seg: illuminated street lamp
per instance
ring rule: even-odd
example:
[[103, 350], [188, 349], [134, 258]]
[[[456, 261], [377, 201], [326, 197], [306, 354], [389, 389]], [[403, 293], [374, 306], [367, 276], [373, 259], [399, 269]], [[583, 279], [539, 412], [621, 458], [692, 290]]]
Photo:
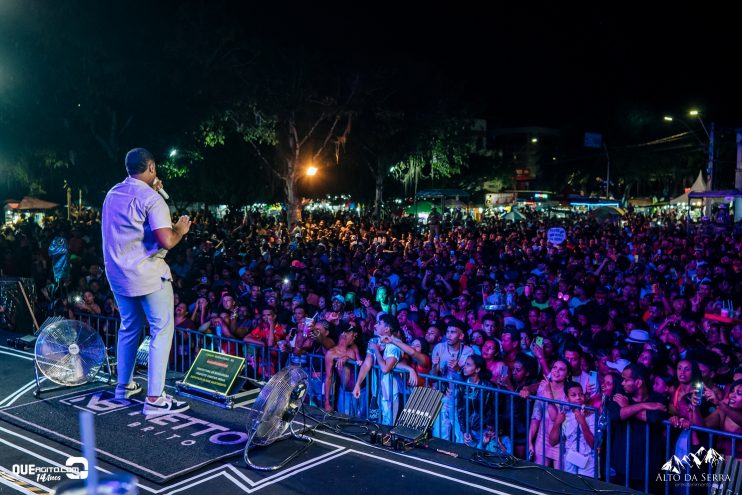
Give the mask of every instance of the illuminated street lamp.
[[172, 148], [169, 153], [169, 157], [171, 158], [176, 156], [178, 151], [177, 149], [173, 148]]
[[698, 136], [697, 134], [685, 120], [681, 119], [676, 119], [672, 116], [667, 115], [663, 116], [663, 120], [668, 123], [678, 122], [683, 125], [694, 138], [698, 141], [702, 148], [705, 148], [707, 143]]
[[313, 166], [309, 166], [306, 170], [306, 175], [311, 177], [316, 175], [318, 171], [317, 167]]
[[[707, 191], [713, 190], [714, 162], [715, 122], [711, 122], [709, 130], [707, 129], [697, 109], [691, 109], [688, 113], [689, 116], [698, 120], [708, 140], [704, 142], [690, 126], [689, 124], [682, 119], [677, 119], [697, 140], [702, 147], [707, 147], [708, 151], [707, 178]], [[706, 214], [710, 215], [710, 202], [706, 202]], [[662, 118], [667, 122], [673, 122], [674, 118], [666, 116]]]

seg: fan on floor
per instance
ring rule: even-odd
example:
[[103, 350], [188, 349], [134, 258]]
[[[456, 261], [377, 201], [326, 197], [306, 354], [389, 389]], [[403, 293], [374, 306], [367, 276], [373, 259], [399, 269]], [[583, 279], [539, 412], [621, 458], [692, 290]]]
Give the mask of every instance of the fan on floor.
[[[262, 471], [273, 471], [279, 469], [306, 450], [312, 444], [312, 439], [295, 431], [292, 423], [295, 416], [302, 405], [308, 386], [308, 377], [306, 372], [297, 366], [290, 366], [283, 369], [271, 378], [262, 389], [252, 408], [247, 420], [247, 430], [248, 438], [244, 454], [245, 461], [250, 468]], [[290, 437], [305, 442], [305, 445], [297, 450], [279, 464], [270, 466], [259, 466], [250, 460], [248, 451], [255, 446], [267, 446], [277, 441]]]
[[[104, 344], [97, 331], [86, 324], [75, 320], [61, 320], [50, 324], [41, 330], [35, 344], [35, 363], [36, 387], [35, 396], [39, 398], [41, 391], [39, 377], [39, 371], [47, 378], [60, 386], [54, 389], [76, 386], [90, 382], [95, 378], [105, 362], [108, 366], [110, 378], [110, 368]], [[46, 389], [45, 393], [53, 389]]]

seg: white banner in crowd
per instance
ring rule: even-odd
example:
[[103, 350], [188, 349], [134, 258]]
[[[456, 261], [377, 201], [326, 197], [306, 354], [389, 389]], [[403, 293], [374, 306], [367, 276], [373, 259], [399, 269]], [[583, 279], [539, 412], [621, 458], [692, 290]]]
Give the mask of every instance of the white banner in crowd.
[[548, 241], [554, 244], [560, 244], [565, 241], [566, 237], [566, 232], [564, 228], [558, 227], [553, 227], [548, 230], [547, 237]]

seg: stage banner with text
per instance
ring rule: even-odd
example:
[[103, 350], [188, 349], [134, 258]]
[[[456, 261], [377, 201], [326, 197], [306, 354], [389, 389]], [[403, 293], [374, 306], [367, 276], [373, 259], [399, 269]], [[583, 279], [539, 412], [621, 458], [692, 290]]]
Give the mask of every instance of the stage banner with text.
[[215, 352], [205, 349], [201, 349], [185, 378], [184, 382], [191, 386], [225, 395], [229, 393], [245, 362], [244, 358], [227, 354]]

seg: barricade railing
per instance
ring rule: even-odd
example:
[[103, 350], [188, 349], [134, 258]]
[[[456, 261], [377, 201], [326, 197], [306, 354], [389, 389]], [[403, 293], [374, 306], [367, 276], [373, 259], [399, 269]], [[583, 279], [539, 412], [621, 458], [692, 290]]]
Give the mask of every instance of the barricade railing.
[[[595, 441], [589, 456], [592, 468], [577, 472], [647, 492], [662, 490], [669, 494], [670, 484], [651, 472], [650, 453], [666, 452], [665, 460], [672, 458], [672, 428], [667, 420], [663, 422], [664, 434], [658, 437], [645, 422], [626, 423], [624, 438], [616, 438], [616, 425], [607, 419], [607, 412], [591, 406], [578, 406], [568, 402], [532, 395], [524, 399], [516, 392], [487, 385], [470, 383], [426, 374], [418, 374], [419, 386], [434, 387], [444, 392], [443, 407], [434, 424], [433, 433], [435, 437], [486, 450], [503, 451], [544, 464], [549, 457], [556, 461], [552, 466], [558, 469], [575, 470], [575, 464], [566, 458], [564, 431], [560, 429], [558, 441], [553, 447], [549, 440], [552, 417], [561, 412], [579, 409], [593, 419], [591, 429]], [[355, 385], [362, 363], [347, 359], [336, 372], [336, 361], [328, 381], [325, 356], [320, 354], [301, 354], [235, 339], [176, 327], [168, 370], [186, 373], [201, 348], [242, 356], [247, 360], [242, 375], [253, 380], [268, 380], [275, 372], [288, 365], [299, 365], [309, 374], [309, 400], [318, 407], [330, 406], [343, 414], [372, 420], [377, 423], [391, 425], [413, 389], [408, 382], [408, 372], [397, 368], [386, 374], [375, 364], [364, 381], [359, 399], [353, 397], [351, 384]], [[76, 314], [78, 318], [99, 331], [109, 351], [114, 355], [118, 318], [87, 314]], [[715, 440], [724, 439], [730, 442], [730, 452], [736, 453], [737, 442], [742, 440], [742, 435], [694, 426], [690, 430], [707, 437], [706, 449], [713, 446]], [[632, 445], [632, 427], [644, 429], [640, 446]], [[632, 479], [632, 466], [644, 469], [641, 477]], [[533, 427], [539, 428], [531, 445]], [[550, 450], [557, 455], [545, 455]]]
[[76, 319], [83, 322], [98, 331], [107, 349], [115, 348], [120, 318], [116, 317], [111, 317], [89, 313], [75, 312], [74, 315]]
[[[673, 440], [673, 432], [678, 430], [668, 421], [664, 421], [665, 431], [665, 458], [672, 468], [678, 468], [679, 473], [671, 471], [660, 472], [660, 481], [664, 482], [664, 493], [667, 495], [671, 492], [686, 494], [698, 492], [698, 483], [694, 486], [690, 481], [698, 481], [699, 475], [694, 476], [692, 463], [701, 462], [695, 466], [696, 470], [702, 469], [707, 480], [711, 480], [706, 486], [706, 493], [712, 494], [714, 483], [726, 480], [712, 480], [715, 472], [715, 462], [706, 462], [706, 457], [709, 449], [715, 449], [717, 453], [725, 457], [730, 456], [739, 460], [741, 455], [737, 455], [737, 448], [738, 442], [742, 442], [742, 434], [721, 431], [693, 425], [686, 429], [680, 431], [679, 435]], [[687, 466], [678, 466], [674, 464], [675, 458], [689, 460]], [[699, 447], [703, 447], [702, 458], [693, 459], [690, 454], [697, 455]], [[695, 434], [699, 440], [694, 444], [693, 440]], [[677, 484], [681, 484], [681, 490], [677, 489]]]

